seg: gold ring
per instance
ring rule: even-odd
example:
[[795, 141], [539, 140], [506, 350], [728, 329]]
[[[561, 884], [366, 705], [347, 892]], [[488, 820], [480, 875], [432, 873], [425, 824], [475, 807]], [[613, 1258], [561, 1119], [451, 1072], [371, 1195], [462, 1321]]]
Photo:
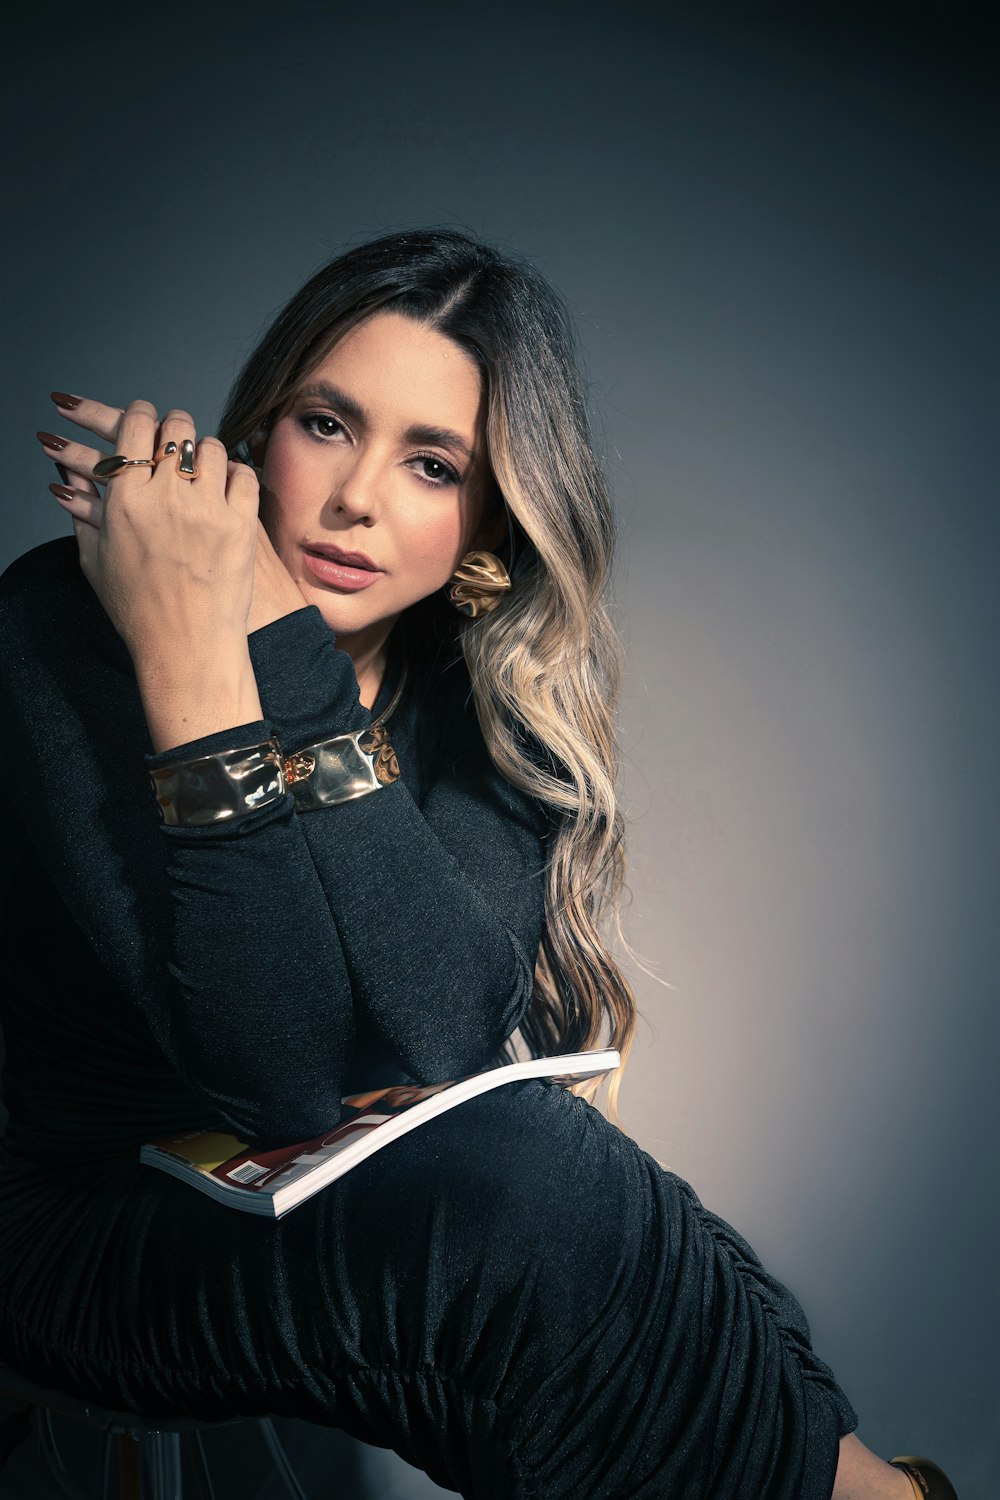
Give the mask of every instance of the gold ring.
[[154, 465], [159, 464], [167, 457], [171, 456], [177, 452], [178, 446], [176, 442], [172, 440], [161, 445], [154, 454], [153, 461]]
[[98, 478], [110, 478], [116, 475], [127, 466], [154, 466], [154, 459], [131, 459], [123, 455], [117, 454], [98, 461], [94, 466], [93, 475]]
[[185, 438], [181, 443], [180, 454], [177, 465], [177, 473], [182, 477], [192, 480], [197, 477], [199, 470], [195, 462], [195, 447], [193, 441]]

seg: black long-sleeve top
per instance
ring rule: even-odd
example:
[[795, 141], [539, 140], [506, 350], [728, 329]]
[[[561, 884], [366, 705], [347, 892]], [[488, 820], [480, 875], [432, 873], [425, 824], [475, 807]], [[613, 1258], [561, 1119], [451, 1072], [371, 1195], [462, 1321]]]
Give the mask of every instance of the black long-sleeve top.
[[[75, 536], [46, 542], [18, 558], [0, 577], [0, 716], [5, 751], [0, 810], [0, 962], [8, 1152], [36, 1157], [128, 1151], [157, 1133], [196, 1127], [230, 1129], [248, 1141], [282, 1143], [309, 1138], [337, 1121], [341, 1093], [392, 1079], [439, 1080], [484, 1066], [517, 1026], [529, 1002], [543, 922], [543, 868], [553, 823], [546, 808], [501, 777], [485, 749], [449, 605], [438, 595], [415, 606], [392, 629], [386, 675], [371, 711], [361, 705], [354, 667], [315, 605], [305, 606], [248, 636], [264, 717], [154, 754], [129, 653], [81, 571]], [[161, 824], [148, 771], [170, 760], [277, 737], [285, 754], [333, 734], [364, 727], [388, 705], [406, 660], [405, 690], [387, 725], [401, 768], [400, 779], [350, 803], [299, 813], [291, 794], [232, 823], [185, 828]]]

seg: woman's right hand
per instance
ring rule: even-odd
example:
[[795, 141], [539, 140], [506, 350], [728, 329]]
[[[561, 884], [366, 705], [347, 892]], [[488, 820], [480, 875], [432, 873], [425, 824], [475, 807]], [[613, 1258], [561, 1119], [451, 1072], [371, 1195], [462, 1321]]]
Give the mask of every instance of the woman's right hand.
[[[254, 723], [264, 717], [247, 643], [247, 622], [252, 596], [258, 522], [258, 482], [249, 466], [230, 462], [223, 443], [211, 436], [195, 444], [193, 419], [185, 411], [169, 411], [160, 424], [152, 404], [134, 400], [123, 410], [79, 399], [69, 419], [112, 442], [114, 452], [133, 458], [159, 458], [154, 466], [127, 467], [104, 477], [94, 472], [104, 455], [98, 450], [66, 440], [58, 453], [68, 472], [89, 486], [86, 494], [72, 488], [66, 506], [72, 514], [82, 570], [129, 650], [154, 753], [164, 752], [232, 726]], [[194, 477], [185, 477], [179, 466], [189, 444], [195, 463]], [[107, 484], [103, 499], [95, 483]]]
[[[308, 604], [277, 554], [258, 515], [252, 594], [246, 624], [247, 635]], [[57, 462], [67, 473], [67, 483], [51, 484], [50, 488], [73, 518], [100, 531], [105, 500], [93, 475], [93, 466], [103, 455], [81, 445], [70, 442], [59, 453]], [[117, 446], [117, 436], [124, 410], [94, 401], [81, 402], [71, 419]], [[39, 433], [47, 452], [55, 458], [57, 450]], [[230, 470], [245, 467], [230, 460]], [[162, 441], [162, 427], [156, 438]]]
[[[88, 488], [80, 491], [74, 481], [72, 500], [59, 496], [72, 516], [82, 569], [135, 661], [183, 651], [197, 660], [246, 637], [253, 594], [257, 547], [259, 486], [252, 468], [230, 460], [220, 439], [210, 436], [197, 441], [195, 456], [198, 473], [192, 480], [179, 474], [176, 457], [168, 457], [153, 467], [130, 467], [105, 480], [94, 475], [94, 466], [108, 454], [67, 439], [62, 450], [47, 450]], [[122, 409], [81, 398], [75, 408], [60, 407], [60, 415], [109, 442], [116, 453], [150, 459], [164, 442], [196, 442], [193, 419], [185, 410], [170, 410], [160, 422], [153, 404], [138, 399]], [[104, 497], [96, 486], [106, 484]]]

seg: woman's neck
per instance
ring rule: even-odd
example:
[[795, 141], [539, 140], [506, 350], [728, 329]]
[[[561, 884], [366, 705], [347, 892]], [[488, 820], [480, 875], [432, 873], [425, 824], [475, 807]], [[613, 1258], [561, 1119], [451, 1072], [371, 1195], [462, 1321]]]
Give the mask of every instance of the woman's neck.
[[393, 652], [393, 632], [404, 627], [398, 624], [402, 616], [396, 615], [377, 632], [369, 630], [352, 634], [337, 634], [336, 645], [352, 657], [359, 688], [361, 705], [368, 709], [372, 708], [381, 689], [390, 656]]
[[377, 658], [359, 671], [358, 662], [355, 663], [355, 669], [358, 680], [361, 705], [367, 709], [372, 708], [380, 690], [387, 663], [387, 649], [383, 648]]
[[352, 657], [359, 688], [361, 705], [368, 709], [372, 708], [380, 690], [388, 664], [392, 624], [382, 637], [375, 643], [368, 642], [363, 646], [352, 640], [345, 642], [339, 637], [337, 643]]

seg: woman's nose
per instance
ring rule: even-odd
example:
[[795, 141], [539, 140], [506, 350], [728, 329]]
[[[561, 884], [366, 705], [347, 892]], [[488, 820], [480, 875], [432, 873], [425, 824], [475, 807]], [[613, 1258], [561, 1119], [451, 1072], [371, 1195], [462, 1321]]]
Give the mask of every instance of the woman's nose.
[[373, 464], [365, 462], [364, 458], [359, 456], [349, 471], [341, 473], [331, 491], [330, 503], [335, 512], [345, 514], [365, 524], [373, 524], [380, 510], [379, 489], [379, 480]]

